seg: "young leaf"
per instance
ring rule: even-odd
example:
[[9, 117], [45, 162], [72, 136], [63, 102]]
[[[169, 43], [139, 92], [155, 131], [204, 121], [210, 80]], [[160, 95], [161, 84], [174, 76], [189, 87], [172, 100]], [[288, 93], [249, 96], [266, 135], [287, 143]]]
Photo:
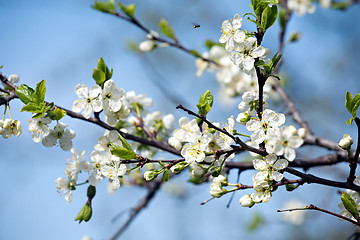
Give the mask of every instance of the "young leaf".
[[41, 107], [40, 107], [36, 104], [32, 102], [30, 102], [24, 106], [21, 110], [22, 113], [24, 111], [29, 112], [35, 112], [41, 110]]
[[95, 4], [90, 6], [92, 7], [92, 8], [102, 12], [114, 14], [116, 13], [115, 8], [115, 6], [113, 2], [114, 1], [104, 2], [95, 1]]
[[118, 134], [118, 136], [121, 142], [123, 147], [128, 150], [131, 150], [132, 152], [132, 150], [130, 146], [124, 137], [120, 134]]
[[194, 50], [190, 50], [190, 52], [193, 56], [197, 57], [201, 57], [201, 55], [198, 51]]
[[45, 98], [46, 89], [45, 84], [45, 80], [43, 80], [38, 83], [37, 83], [34, 95], [35, 99], [35, 103], [38, 104], [43, 103]]
[[158, 24], [161, 32], [167, 37], [171, 38], [175, 40], [176, 40], [176, 37], [173, 29], [166, 20], [162, 18], [159, 22]]
[[359, 219], [359, 212], [356, 205], [354, 201], [349, 195], [348, 193], [344, 192], [343, 192], [341, 196], [341, 200], [343, 204], [346, 209], [355, 219]]
[[133, 18], [136, 6], [135, 4], [131, 4], [126, 6], [119, 2], [118, 5], [119, 7], [128, 17]]
[[360, 93], [356, 95], [355, 94], [354, 98], [353, 98], [351, 103], [352, 107], [351, 112], [353, 116], [356, 116], [356, 113], [359, 107], [360, 103]]
[[56, 108], [53, 111], [53, 115], [51, 117], [52, 120], [57, 120], [57, 121], [64, 117], [66, 115], [66, 111], [62, 109]]
[[26, 104], [30, 102], [34, 102], [35, 100], [34, 93], [35, 91], [30, 87], [25, 84], [23, 84], [19, 86], [15, 89], [15, 91], [20, 99], [24, 104]]
[[353, 121], [355, 118], [353, 117], [351, 118], [346, 120], [346, 124], [349, 125], [351, 125]]
[[169, 170], [165, 170], [167, 171], [164, 171], [163, 176], [163, 182], [167, 182], [169, 178]]
[[211, 94], [210, 90], [208, 90], [203, 94], [202, 94], [199, 100], [199, 104], [197, 104], [199, 114], [204, 116], [210, 111], [213, 104], [213, 96]]
[[100, 70], [96, 69], [94, 69], [93, 74], [92, 76], [94, 80], [95, 80], [98, 85], [100, 85], [104, 83], [106, 79], [106, 77], [105, 73]]
[[350, 94], [347, 90], [346, 94], [345, 105], [347, 110], [351, 113], [352, 109], [352, 105], [351, 107], [352, 101], [352, 97], [351, 92]]
[[137, 159], [136, 153], [131, 150], [129, 150], [123, 147], [117, 146], [112, 144], [111, 147], [111, 154], [117, 156], [121, 159], [128, 160]]
[[275, 5], [270, 6], [272, 7], [268, 6], [263, 10], [261, 17], [261, 25], [263, 30], [265, 31], [273, 25], [276, 21], [278, 13], [278, 10], [276, 5]]

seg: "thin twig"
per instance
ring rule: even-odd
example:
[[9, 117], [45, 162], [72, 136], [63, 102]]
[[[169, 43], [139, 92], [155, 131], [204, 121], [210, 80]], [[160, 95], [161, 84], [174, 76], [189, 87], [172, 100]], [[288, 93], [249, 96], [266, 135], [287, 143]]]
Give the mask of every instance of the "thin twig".
[[110, 240], [114, 240], [118, 238], [127, 228], [134, 220], [137, 215], [146, 207], [153, 198], [160, 188], [160, 187], [162, 183], [162, 179], [157, 179], [152, 183], [154, 183], [150, 189], [149, 190], [148, 194], [135, 206], [131, 209], [131, 213], [129, 218], [128, 219], [120, 228], [110, 239]]
[[277, 210], [277, 212], [285, 212], [289, 211], [289, 212], [293, 211], [310, 210], [315, 210], [326, 213], [330, 215], [332, 215], [347, 221], [350, 222], [355, 225], [360, 226], [360, 223], [357, 222], [351, 219], [336, 213], [320, 208], [315, 206], [316, 205], [311, 204], [310, 205], [303, 208], [296, 208], [280, 210]]

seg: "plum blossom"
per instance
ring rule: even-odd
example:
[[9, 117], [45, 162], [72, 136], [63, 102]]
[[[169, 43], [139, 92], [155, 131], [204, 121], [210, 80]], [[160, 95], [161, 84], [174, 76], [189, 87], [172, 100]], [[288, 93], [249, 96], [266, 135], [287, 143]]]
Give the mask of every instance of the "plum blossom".
[[49, 124], [51, 123], [51, 119], [48, 117], [43, 117], [41, 118], [31, 118], [29, 121], [29, 129], [32, 133], [32, 138], [34, 142], [39, 143], [43, 137], [47, 136], [50, 132], [50, 129], [48, 125]]
[[99, 85], [95, 85], [88, 90], [86, 86], [82, 84], [78, 84], [75, 88], [75, 93], [78, 95], [79, 99], [75, 100], [74, 104], [73, 102], [72, 110], [76, 112], [81, 112], [82, 110], [82, 115], [86, 118], [90, 118], [92, 111], [98, 112], [102, 110], [101, 91], [102, 91], [100, 86]]
[[55, 145], [56, 145], [57, 141], [59, 140], [60, 147], [65, 151], [69, 151], [71, 149], [72, 145], [72, 140], [75, 136], [75, 132], [73, 130], [65, 129], [68, 125], [59, 122], [54, 128], [53, 130], [50, 130], [50, 133], [42, 139], [42, 144], [46, 147], [51, 147]]
[[125, 91], [122, 89], [115, 86], [115, 82], [112, 79], [105, 81], [104, 86], [102, 91], [103, 103], [103, 108], [107, 110], [108, 111], [115, 112], [119, 111], [122, 106], [122, 99], [125, 95]]
[[265, 157], [264, 156], [264, 160], [258, 159], [254, 159], [253, 161], [253, 165], [256, 170], [260, 170], [260, 172], [259, 172], [254, 175], [254, 179], [257, 181], [272, 180], [279, 182], [283, 177], [282, 173], [278, 172], [281, 170], [287, 167], [289, 162], [284, 159], [280, 159], [274, 154], [270, 154]]
[[230, 20], [226, 20], [222, 22], [222, 35], [219, 40], [220, 43], [225, 43], [225, 47], [226, 51], [230, 52], [234, 50], [235, 49], [235, 45], [236, 43], [240, 43], [245, 40], [245, 34], [240, 28], [242, 25], [242, 18], [237, 14], [235, 14], [234, 18], [230, 24]]
[[19, 120], [7, 119], [4, 120], [6, 121], [0, 120], [0, 131], [3, 137], [6, 138], [10, 138], [12, 134], [13, 135], [17, 137], [21, 135], [22, 132], [21, 123]]

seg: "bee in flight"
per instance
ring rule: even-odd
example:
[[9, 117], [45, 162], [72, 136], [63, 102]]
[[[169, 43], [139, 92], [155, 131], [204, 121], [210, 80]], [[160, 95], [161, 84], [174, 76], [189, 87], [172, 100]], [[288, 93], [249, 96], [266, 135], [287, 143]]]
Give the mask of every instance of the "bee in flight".
[[196, 28], [200, 28], [200, 25], [195, 23], [193, 23], [193, 28], [195, 29]]

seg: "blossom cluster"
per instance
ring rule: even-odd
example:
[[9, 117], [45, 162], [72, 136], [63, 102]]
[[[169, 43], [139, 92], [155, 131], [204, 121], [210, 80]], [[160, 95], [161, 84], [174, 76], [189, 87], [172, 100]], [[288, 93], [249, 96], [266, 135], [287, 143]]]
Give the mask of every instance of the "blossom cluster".
[[[201, 163], [205, 163], [215, 167], [220, 166], [226, 159], [223, 154], [219, 159], [215, 158], [214, 154], [208, 154], [220, 149], [228, 149], [233, 142], [233, 139], [224, 133], [217, 131], [209, 127], [206, 123], [202, 123], [201, 128], [199, 126], [196, 119], [190, 120], [183, 116], [179, 121], [180, 129], [175, 129], [172, 136], [168, 141], [170, 145], [179, 150], [181, 149], [181, 154], [184, 158], [186, 163], [190, 165], [192, 175], [198, 177], [204, 176], [208, 168]], [[228, 133], [233, 134], [235, 123], [233, 116], [228, 118], [228, 123], [223, 125]], [[213, 125], [219, 127], [220, 123], [213, 123]]]
[[[360, 193], [352, 190], [347, 189], [346, 192], [353, 201], [354, 205], [355, 203], [357, 214], [359, 214], [360, 212]], [[340, 209], [341, 210], [339, 214], [343, 216], [351, 219], [355, 221], [358, 221], [347, 209], [344, 205], [343, 201], [338, 204], [338, 206]], [[353, 183], [359, 186], [360, 186], [360, 181], [358, 177], [356, 177]], [[338, 219], [342, 220], [341, 218]]]
[[255, 174], [252, 179], [253, 183], [254, 193], [243, 196], [239, 201], [242, 206], [247, 207], [252, 207], [255, 203], [268, 202], [272, 196], [272, 192], [274, 189], [274, 182], [280, 182], [284, 176], [279, 172], [288, 166], [288, 161], [284, 159], [280, 159], [274, 154], [268, 154], [263, 160], [259, 159], [253, 159], [253, 165], [255, 169], [260, 171]]

